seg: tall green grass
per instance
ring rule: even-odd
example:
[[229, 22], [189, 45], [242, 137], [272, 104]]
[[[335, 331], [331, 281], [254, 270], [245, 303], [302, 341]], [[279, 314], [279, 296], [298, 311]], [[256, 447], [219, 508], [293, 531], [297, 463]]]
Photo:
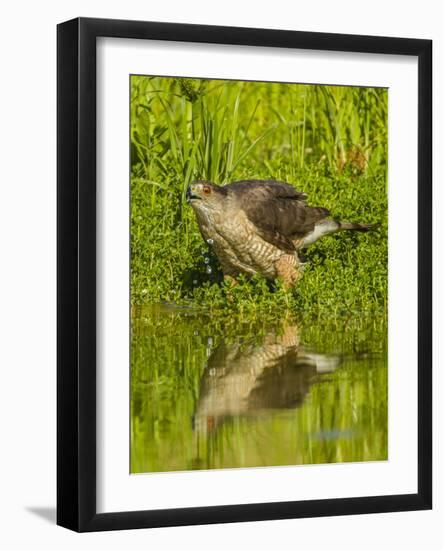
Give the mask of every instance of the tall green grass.
[[[324, 310], [336, 312], [353, 310], [384, 309], [386, 304], [387, 270], [387, 208], [386, 185], [387, 159], [387, 93], [385, 89], [251, 82], [193, 80], [189, 79], [131, 76], [131, 294], [133, 303], [150, 303], [158, 301], [192, 301], [211, 308], [271, 309], [282, 306], [309, 312]], [[270, 290], [263, 281], [243, 282], [229, 300], [217, 283], [221, 278], [217, 262], [202, 242], [192, 211], [185, 203], [186, 188], [193, 179], [207, 179], [219, 184], [246, 178], [286, 180], [309, 194], [309, 203], [328, 207], [335, 216], [350, 220], [381, 223], [380, 232], [361, 236], [345, 235], [320, 241], [309, 255], [310, 262], [302, 282], [293, 293]], [[207, 273], [204, 257], [210, 258], [211, 273]]]

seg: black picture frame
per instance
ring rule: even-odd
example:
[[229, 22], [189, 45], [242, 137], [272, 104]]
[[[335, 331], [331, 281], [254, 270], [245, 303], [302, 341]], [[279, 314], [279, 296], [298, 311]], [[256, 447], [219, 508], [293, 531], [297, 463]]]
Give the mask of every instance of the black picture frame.
[[[432, 236], [431, 230], [432, 170], [432, 44], [430, 40], [332, 34], [150, 22], [80, 18], [58, 24], [57, 35], [58, 60], [57, 97], [57, 179], [58, 183], [57, 218], [57, 271], [57, 317], [57, 524], [79, 532], [137, 528], [327, 516], [431, 509], [432, 503]], [[418, 490], [415, 494], [237, 505], [111, 513], [96, 513], [96, 252], [96, 37], [107, 37], [288, 48], [416, 56], [418, 60], [418, 355]]]

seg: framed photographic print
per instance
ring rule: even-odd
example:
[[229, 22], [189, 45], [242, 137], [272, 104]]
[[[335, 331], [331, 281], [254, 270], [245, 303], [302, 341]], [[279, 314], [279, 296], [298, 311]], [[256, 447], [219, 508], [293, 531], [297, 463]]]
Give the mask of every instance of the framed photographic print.
[[430, 509], [432, 504], [431, 259], [431, 88], [432, 43], [425, 40], [81, 18], [58, 25], [58, 524], [77, 531], [88, 531]]

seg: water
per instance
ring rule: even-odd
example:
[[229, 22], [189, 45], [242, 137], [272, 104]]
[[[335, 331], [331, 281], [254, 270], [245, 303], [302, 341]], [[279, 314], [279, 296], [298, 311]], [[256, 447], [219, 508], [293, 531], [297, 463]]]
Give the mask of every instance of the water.
[[366, 461], [387, 459], [387, 373], [386, 324], [384, 319], [356, 319], [309, 324], [287, 319], [271, 323], [262, 323], [241, 318], [214, 320], [190, 309], [167, 306], [146, 309], [138, 308], [133, 310], [131, 366], [131, 473], [145, 472]]

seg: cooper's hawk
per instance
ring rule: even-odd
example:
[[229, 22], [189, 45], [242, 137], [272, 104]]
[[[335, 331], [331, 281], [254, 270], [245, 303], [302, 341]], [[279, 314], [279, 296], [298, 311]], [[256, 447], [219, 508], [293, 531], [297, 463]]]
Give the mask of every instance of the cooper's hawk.
[[299, 280], [301, 263], [298, 252], [317, 241], [320, 237], [343, 230], [368, 231], [375, 225], [340, 221], [332, 218], [329, 211], [322, 207], [313, 207], [306, 204], [306, 195], [287, 183], [269, 180], [246, 180], [220, 186], [207, 181], [197, 181], [192, 183], [187, 190], [186, 196], [195, 213], [202, 236], [213, 248], [220, 262], [225, 278], [235, 278], [241, 273], [252, 275], [259, 274], [268, 279], [281, 278], [286, 287], [292, 286]]

